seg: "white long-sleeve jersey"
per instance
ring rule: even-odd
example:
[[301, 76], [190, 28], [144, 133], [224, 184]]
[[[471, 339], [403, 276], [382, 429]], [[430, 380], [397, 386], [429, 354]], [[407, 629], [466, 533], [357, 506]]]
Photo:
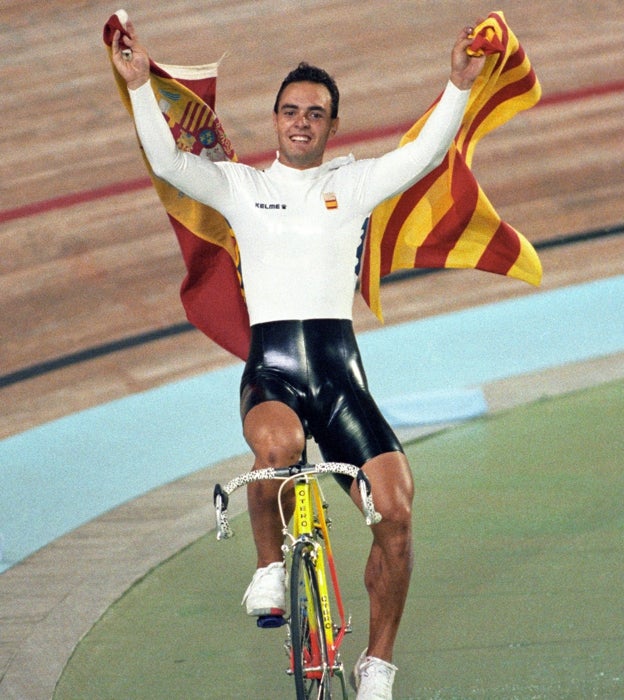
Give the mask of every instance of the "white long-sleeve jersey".
[[187, 195], [221, 212], [234, 231], [240, 252], [243, 281], [251, 325], [268, 321], [319, 318], [351, 319], [356, 276], [357, 251], [361, 242], [364, 221], [377, 204], [409, 187], [437, 166], [443, 159], [460, 125], [469, 93], [458, 89], [449, 82], [438, 104], [415, 141], [378, 158], [357, 160], [350, 156], [338, 158], [311, 169], [299, 170], [283, 165], [277, 160], [265, 171], [238, 163], [211, 161], [178, 149], [159, 108], [149, 82], [130, 93], [134, 116], [139, 137], [154, 173]]

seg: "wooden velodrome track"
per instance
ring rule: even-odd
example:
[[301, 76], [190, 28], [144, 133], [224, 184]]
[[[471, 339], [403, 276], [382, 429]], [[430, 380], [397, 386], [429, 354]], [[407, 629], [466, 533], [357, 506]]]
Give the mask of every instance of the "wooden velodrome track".
[[[198, 332], [185, 333], [48, 372], [26, 372], [27, 380], [15, 381], [14, 373], [107, 343], [170, 327], [185, 320], [177, 292], [184, 272], [177, 245], [154, 192], [143, 185], [145, 175], [129, 117], [119, 101], [101, 39], [102, 25], [117, 7], [99, 2], [4, 0], [0, 3], [2, 58], [2, 157], [0, 161], [0, 376], [10, 379], [1, 390], [0, 438], [68, 413], [222, 365], [231, 358]], [[460, 27], [489, 11], [501, 9], [532, 60], [543, 87], [543, 102], [485, 139], [476, 150], [475, 168], [482, 186], [502, 216], [538, 245], [568, 234], [621, 226], [624, 221], [624, 143], [622, 132], [624, 101], [624, 15], [620, 0], [483, 3], [463, 0], [374, 2], [261, 0], [254, 2], [219, 0], [204, 3], [133, 0], [127, 9], [156, 61], [195, 65], [227, 56], [221, 65], [217, 104], [220, 116], [242, 160], [265, 163], [275, 145], [269, 115], [276, 88], [284, 74], [302, 58], [329, 68], [342, 90], [341, 129], [331, 154], [351, 150], [360, 158], [394, 147], [404, 126], [421, 114], [441, 89], [447, 76], [450, 47]], [[529, 285], [482, 273], [452, 271], [384, 287], [385, 322], [392, 323], [533, 292]], [[624, 236], [612, 235], [543, 250], [544, 290], [624, 272]], [[358, 299], [356, 307], [357, 328], [374, 327], [378, 323]]]
[[[481, 184], [501, 215], [537, 245], [558, 242], [561, 237], [591, 231], [611, 233], [542, 249], [544, 290], [624, 273], [624, 167], [623, 117], [624, 107], [624, 14], [620, 0], [522, 2], [501, 0], [493, 5], [471, 0], [300, 0], [214, 0], [205, 2], [134, 0], [126, 8], [155, 59], [163, 63], [196, 64], [214, 61], [227, 53], [220, 70], [217, 110], [242, 160], [261, 165], [269, 161], [274, 143], [269, 114], [276, 89], [284, 74], [302, 58], [329, 68], [342, 88], [341, 128], [331, 155], [351, 150], [360, 158], [394, 147], [405, 126], [419, 116], [441, 90], [447, 77], [450, 47], [459, 28], [490, 11], [502, 9], [533, 62], [544, 91], [543, 103], [486, 138], [478, 147], [474, 165]], [[2, 154], [0, 169], [0, 439], [64, 415], [223, 365], [232, 359], [198, 332], [188, 332], [100, 356], [92, 348], [171, 328], [185, 321], [177, 293], [184, 271], [176, 242], [154, 192], [144, 185], [145, 174], [130, 120], [119, 100], [101, 39], [102, 25], [118, 7], [88, 0], [0, 0]], [[46, 697], [77, 639], [124, 588], [119, 582], [105, 591], [101, 575], [90, 589], [76, 574], [84, 569], [70, 545], [58, 560], [58, 550], [3, 575], [0, 651], [0, 696], [29, 700]], [[536, 292], [523, 283], [476, 272], [447, 272], [387, 285], [383, 297], [387, 324]], [[150, 567], [134, 563], [142, 546], [147, 562], [155, 546], [163, 550], [163, 533], [158, 522], [156, 540], [139, 527], [132, 560], [110, 561], [110, 568], [126, 567], [129, 581]], [[206, 484], [198, 477], [179, 499], [187, 504], [205, 500]], [[44, 373], [36, 369], [77, 352], [93, 358]], [[375, 328], [378, 323], [359, 299], [356, 303], [357, 329]], [[96, 589], [104, 602], [85, 613]], [[196, 531], [206, 528], [202, 512]], [[171, 552], [182, 546], [171, 538]]]

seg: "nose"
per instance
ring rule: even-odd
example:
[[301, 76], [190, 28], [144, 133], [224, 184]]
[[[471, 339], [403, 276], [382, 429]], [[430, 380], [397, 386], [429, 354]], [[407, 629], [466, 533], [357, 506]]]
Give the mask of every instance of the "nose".
[[304, 112], [300, 112], [302, 113], [299, 113], [296, 121], [296, 125], [301, 127], [302, 128], [308, 128], [310, 124], [310, 121], [308, 115]]

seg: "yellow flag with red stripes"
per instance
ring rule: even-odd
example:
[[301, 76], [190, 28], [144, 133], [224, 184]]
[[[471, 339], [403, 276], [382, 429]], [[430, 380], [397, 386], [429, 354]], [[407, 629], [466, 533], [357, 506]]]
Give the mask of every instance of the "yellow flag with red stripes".
[[[380, 279], [394, 271], [415, 268], [473, 268], [509, 276], [537, 285], [541, 283], [542, 267], [535, 249], [523, 235], [501, 219], [475, 179], [471, 166], [476, 145], [486, 134], [509, 120], [520, 111], [534, 106], [541, 97], [540, 84], [525, 52], [506, 22], [502, 12], [493, 12], [477, 27], [470, 49], [475, 55], [486, 54], [486, 62], [481, 74], [473, 86], [460, 129], [443, 163], [405, 192], [380, 204], [369, 219], [360, 270], [360, 291], [373, 311], [381, 320]], [[416, 138], [439, 98], [402, 138], [400, 146]]]

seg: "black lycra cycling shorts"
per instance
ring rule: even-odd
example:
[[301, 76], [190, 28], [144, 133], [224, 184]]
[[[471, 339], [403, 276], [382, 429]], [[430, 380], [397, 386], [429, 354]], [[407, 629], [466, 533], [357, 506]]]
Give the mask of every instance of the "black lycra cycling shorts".
[[[370, 395], [351, 321], [335, 319], [314, 319], [302, 321], [278, 321], [253, 325], [250, 352], [241, 381], [241, 415], [243, 419], [251, 408], [264, 401], [275, 400], [285, 403], [297, 413], [308, 433], [315, 439], [325, 460], [345, 462], [361, 466], [370, 459], [386, 452], [402, 451], [401, 444]], [[338, 478], [342, 486], [348, 489], [351, 480]]]

